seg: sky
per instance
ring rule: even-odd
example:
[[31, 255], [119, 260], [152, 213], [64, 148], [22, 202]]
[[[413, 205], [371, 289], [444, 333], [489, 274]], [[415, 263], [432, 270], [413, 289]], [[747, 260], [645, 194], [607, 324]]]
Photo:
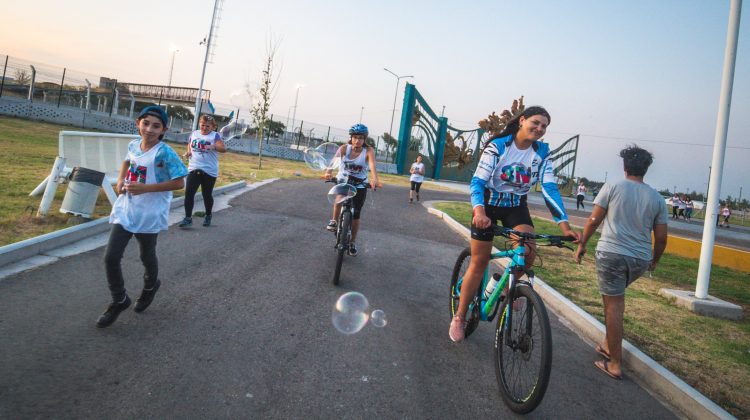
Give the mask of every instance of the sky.
[[[553, 117], [545, 139], [554, 147], [575, 134], [581, 134], [576, 175], [599, 181], [620, 179], [623, 175], [619, 150], [632, 142], [652, 152], [656, 158], [645, 180], [657, 189], [705, 191], [712, 159], [729, 14], [729, 0], [530, 1], [352, 1], [224, 0], [213, 61], [207, 68], [204, 87], [211, 90], [213, 101], [228, 106], [246, 106], [245, 85], [257, 89], [269, 42], [277, 42], [276, 79], [271, 112], [286, 117], [294, 103], [298, 85], [297, 119], [346, 129], [361, 118], [376, 136], [389, 130], [397, 79], [383, 67], [408, 78], [438, 113], [445, 105], [445, 115], [453, 127], [471, 129], [490, 113], [508, 108], [513, 99], [524, 94], [526, 105], [543, 105]], [[174, 49], [176, 48], [172, 85], [198, 87], [205, 50], [198, 43], [209, 33], [213, 0], [149, 1], [37, 0], [31, 7], [17, 1], [4, 5], [0, 20], [0, 54], [138, 83], [166, 84]], [[750, 32], [746, 8], [740, 29], [721, 195], [750, 197]], [[404, 86], [402, 79], [398, 92], [395, 127], [399, 118]]]

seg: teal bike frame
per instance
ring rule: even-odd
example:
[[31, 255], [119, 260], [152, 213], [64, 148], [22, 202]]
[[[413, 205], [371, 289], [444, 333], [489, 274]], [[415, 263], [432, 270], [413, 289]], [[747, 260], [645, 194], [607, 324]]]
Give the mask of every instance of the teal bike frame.
[[[484, 291], [490, 279], [490, 265], [485, 269], [480, 287], [478, 291], [478, 296], [480, 296], [480, 319], [483, 321], [493, 321], [495, 314], [495, 308], [500, 298], [502, 292], [507, 284], [509, 294], [513, 288], [515, 278], [513, 272], [520, 268], [525, 267], [525, 246], [523, 244], [512, 250], [500, 251], [496, 253], [491, 253], [490, 257], [490, 261], [502, 258], [510, 258], [510, 263], [506, 267], [492, 294], [487, 298], [484, 297]], [[533, 285], [533, 272], [530, 272], [528, 284]], [[471, 302], [469, 309], [471, 311], [474, 302]], [[462, 283], [463, 279], [459, 282]]]

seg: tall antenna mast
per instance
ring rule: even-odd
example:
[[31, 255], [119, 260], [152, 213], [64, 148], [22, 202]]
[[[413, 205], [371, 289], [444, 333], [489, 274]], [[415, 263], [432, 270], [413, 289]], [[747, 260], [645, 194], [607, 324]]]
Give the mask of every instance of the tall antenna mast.
[[196, 98], [195, 111], [192, 130], [197, 130], [198, 124], [202, 102], [203, 86], [207, 64], [213, 60], [215, 48], [215, 38], [218, 31], [218, 26], [220, 22], [220, 15], [222, 8], [223, 0], [215, 0], [214, 5], [211, 24], [208, 36], [201, 44], [206, 44], [206, 49], [200, 83], [198, 93]]

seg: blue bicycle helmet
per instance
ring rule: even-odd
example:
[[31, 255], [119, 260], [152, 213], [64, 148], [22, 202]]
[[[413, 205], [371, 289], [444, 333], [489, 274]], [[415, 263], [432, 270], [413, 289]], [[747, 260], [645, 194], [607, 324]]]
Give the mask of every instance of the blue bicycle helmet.
[[359, 123], [354, 125], [350, 128], [349, 133], [350, 136], [357, 135], [363, 135], [367, 137], [369, 133], [368, 127], [362, 124]]

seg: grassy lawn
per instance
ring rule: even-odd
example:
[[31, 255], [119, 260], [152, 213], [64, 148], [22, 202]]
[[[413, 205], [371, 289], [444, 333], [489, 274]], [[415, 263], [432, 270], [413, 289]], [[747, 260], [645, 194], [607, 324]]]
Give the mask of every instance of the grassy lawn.
[[[5, 151], [0, 156], [0, 246], [16, 242], [67, 227], [70, 216], [59, 212], [67, 185], [60, 185], [47, 217], [37, 218], [36, 213], [42, 197], [30, 197], [29, 193], [48, 175], [58, 151], [58, 133], [63, 130], [81, 130], [78, 128], [3, 116], [0, 120], [0, 143]], [[216, 187], [242, 180], [253, 182], [273, 178], [317, 178], [321, 172], [311, 170], [302, 162], [264, 157], [262, 169], [258, 170], [258, 157], [253, 155], [229, 152], [220, 156], [220, 173]], [[101, 190], [93, 216], [97, 218], [109, 216], [111, 208], [105, 194]], [[381, 182], [386, 185], [409, 186], [408, 177], [391, 175], [381, 175]], [[183, 154], [184, 144], [169, 143], [179, 154]], [[175, 191], [175, 196], [183, 195], [183, 191]]]
[[[624, 324], [626, 339], [715, 402], [739, 418], [750, 418], [750, 342], [750, 301], [749, 274], [713, 266], [710, 294], [744, 307], [745, 319], [739, 322], [704, 317], [673, 305], [657, 294], [660, 288], [694, 290], [698, 267], [697, 260], [665, 254], [650, 279], [647, 275], [627, 288]], [[598, 292], [593, 254], [599, 235], [595, 234], [587, 246], [588, 252], [582, 265], [575, 264], [571, 251], [554, 248], [540, 248], [543, 265], [534, 269], [542, 279], [583, 309], [604, 323], [602, 300]], [[470, 223], [470, 205], [466, 203], [439, 203], [436, 207], [468, 227]], [[559, 229], [551, 221], [534, 218], [535, 227], [539, 233], [559, 234]], [[495, 245], [502, 249], [504, 241], [496, 240]]]

